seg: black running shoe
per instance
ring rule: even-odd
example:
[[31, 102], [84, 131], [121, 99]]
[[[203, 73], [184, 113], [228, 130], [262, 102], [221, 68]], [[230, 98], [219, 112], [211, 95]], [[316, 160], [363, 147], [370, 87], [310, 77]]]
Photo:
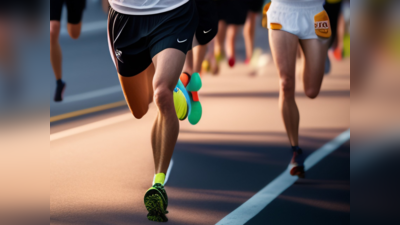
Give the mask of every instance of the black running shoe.
[[65, 82], [61, 81], [59, 82], [57, 82], [56, 93], [55, 91], [54, 101], [57, 102], [61, 102], [63, 99], [63, 95], [65, 90], [66, 84]]

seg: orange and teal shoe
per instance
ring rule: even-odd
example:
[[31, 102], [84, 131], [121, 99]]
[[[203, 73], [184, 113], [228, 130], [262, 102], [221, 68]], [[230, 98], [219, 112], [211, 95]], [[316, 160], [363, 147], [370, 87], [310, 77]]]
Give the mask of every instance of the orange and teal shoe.
[[146, 208], [148, 212], [147, 217], [150, 221], [161, 222], [167, 222], [168, 218], [166, 217], [168, 204], [168, 197], [163, 185], [160, 183], [155, 183], [146, 193], [144, 197], [144, 203]]
[[196, 125], [200, 120], [202, 116], [202, 105], [201, 105], [199, 97], [198, 92], [202, 87], [202, 82], [199, 73], [195, 73], [191, 75], [185, 72], [181, 74], [177, 87], [181, 89], [183, 92], [188, 101], [189, 110], [188, 113], [188, 120], [192, 125]]

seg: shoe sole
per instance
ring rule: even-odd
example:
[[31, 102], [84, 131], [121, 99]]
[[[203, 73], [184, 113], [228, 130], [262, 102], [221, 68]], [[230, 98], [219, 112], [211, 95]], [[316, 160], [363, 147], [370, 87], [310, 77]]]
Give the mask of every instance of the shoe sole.
[[153, 195], [146, 196], [145, 199], [145, 205], [148, 212], [147, 218], [149, 219], [147, 220], [158, 222], [166, 222], [169, 220], [168, 219], [165, 214], [164, 209], [164, 204], [162, 198], [159, 194], [151, 194]]
[[305, 178], [305, 175], [304, 166], [297, 166], [299, 167], [294, 167], [290, 170], [290, 174], [293, 176], [298, 176], [300, 178]]
[[54, 98], [54, 101], [57, 102], [62, 102], [64, 97], [64, 93], [66, 88], [66, 84], [64, 84], [64, 86], [61, 92], [61, 94], [60, 99], [58, 99]]
[[188, 121], [193, 125], [196, 125], [200, 120], [202, 116], [202, 106], [199, 99], [198, 92], [202, 87], [202, 83], [200, 75], [198, 73], [194, 73], [192, 76], [186, 75], [187, 76], [186, 81], [188, 82], [184, 82], [187, 84], [181, 83], [186, 86], [185, 87], [189, 94], [190, 104], [190, 109], [188, 117]]

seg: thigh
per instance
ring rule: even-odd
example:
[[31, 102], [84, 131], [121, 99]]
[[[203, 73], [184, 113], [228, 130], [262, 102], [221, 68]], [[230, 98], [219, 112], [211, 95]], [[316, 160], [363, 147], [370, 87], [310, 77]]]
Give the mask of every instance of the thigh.
[[325, 61], [327, 56], [328, 43], [328, 39], [324, 40], [320, 39], [309, 39], [305, 40], [299, 40], [305, 57], [304, 62], [304, 72], [303, 79], [304, 87], [306, 91], [310, 89], [319, 90], [321, 86], [324, 74], [325, 65]]
[[298, 37], [290, 33], [284, 31], [274, 30], [269, 30], [269, 37], [271, 50], [274, 61], [278, 70], [278, 72], [281, 78], [289, 78], [294, 80], [295, 73], [296, 57], [297, 50], [298, 44]]
[[153, 94], [152, 81], [154, 74], [154, 65], [150, 64], [145, 70], [138, 74], [134, 76], [129, 77], [123, 76], [119, 73], [119, 78], [122, 90], [123, 90], [125, 98], [130, 109], [133, 114], [136, 118], [140, 118], [145, 115], [148, 109], [148, 105], [151, 103]]
[[83, 12], [86, 6], [86, 0], [66, 0], [67, 11], [68, 15], [68, 23], [71, 24], [77, 24], [81, 23], [82, 19]]
[[64, 2], [64, 0], [51, 0], [50, 3], [50, 21], [60, 21], [61, 19], [62, 9]]
[[173, 48], [169, 48], [162, 51], [152, 58], [155, 66], [155, 73], [153, 81], [153, 88], [155, 89], [161, 86], [167, 88], [172, 91], [177, 84], [183, 68], [185, 60], [185, 55], [182, 51]]

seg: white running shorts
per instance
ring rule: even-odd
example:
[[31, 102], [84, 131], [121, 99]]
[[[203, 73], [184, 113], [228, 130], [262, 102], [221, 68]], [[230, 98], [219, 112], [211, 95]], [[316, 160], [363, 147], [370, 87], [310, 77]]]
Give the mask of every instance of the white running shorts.
[[307, 39], [330, 38], [332, 33], [329, 18], [321, 2], [276, 2], [272, 0], [271, 4], [265, 6], [264, 11], [267, 17], [265, 22], [268, 27], [268, 29], [285, 31], [295, 35], [300, 39]]

